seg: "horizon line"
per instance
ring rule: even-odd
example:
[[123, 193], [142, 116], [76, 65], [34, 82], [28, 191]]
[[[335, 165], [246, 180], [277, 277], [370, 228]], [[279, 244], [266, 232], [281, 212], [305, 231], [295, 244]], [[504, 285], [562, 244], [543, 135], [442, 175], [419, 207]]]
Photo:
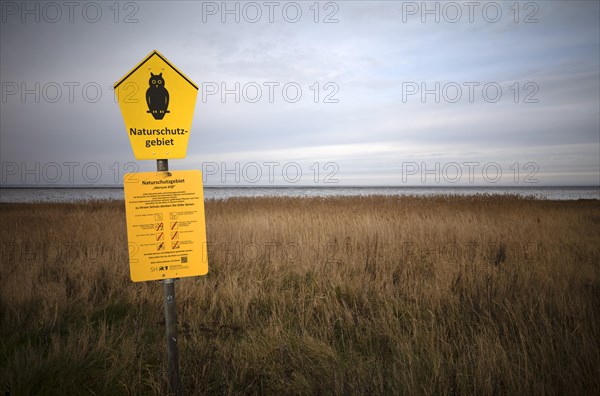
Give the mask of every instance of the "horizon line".
[[[600, 189], [600, 184], [596, 185], [583, 185], [585, 184], [569, 185], [547, 184], [541, 185], [537, 184], [515, 185], [422, 185], [342, 185], [335, 183], [330, 184], [292, 185], [288, 184], [276, 185], [271, 184], [265, 185], [260, 184], [228, 185], [203, 185], [204, 188], [523, 188], [527, 189], [542, 188], [596, 188]], [[33, 189], [37, 188], [44, 189], [119, 189], [124, 189], [123, 185], [110, 184], [98, 185], [55, 185], [51, 184], [37, 185], [33, 185], [29, 184], [25, 185], [4, 185], [0, 183], [0, 189]]]

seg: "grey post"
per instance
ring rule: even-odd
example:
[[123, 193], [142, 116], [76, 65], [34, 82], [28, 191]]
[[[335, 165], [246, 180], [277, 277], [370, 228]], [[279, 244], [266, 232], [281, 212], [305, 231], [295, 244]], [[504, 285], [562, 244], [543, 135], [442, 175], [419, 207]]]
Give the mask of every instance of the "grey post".
[[[179, 374], [178, 349], [177, 339], [178, 340], [176, 303], [175, 286], [174, 279], [163, 279], [164, 305], [165, 321], [167, 344], [168, 370], [168, 381], [171, 394], [181, 396], [181, 390]], [[159, 159], [157, 162], [157, 171], [168, 171], [168, 159]]]

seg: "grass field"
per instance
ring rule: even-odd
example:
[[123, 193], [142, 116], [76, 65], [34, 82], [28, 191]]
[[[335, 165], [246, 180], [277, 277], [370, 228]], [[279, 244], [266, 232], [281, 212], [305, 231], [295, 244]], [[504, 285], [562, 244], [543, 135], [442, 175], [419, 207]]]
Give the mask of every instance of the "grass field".
[[[417, 198], [413, 197], [283, 198], [248, 198], [206, 202], [209, 274], [201, 278], [185, 278], [177, 282], [181, 381], [186, 394], [474, 394], [600, 394], [600, 201], [546, 201], [507, 196]], [[5, 395], [72, 394], [138, 395], [163, 394], [167, 392], [162, 287], [158, 282], [132, 283], [129, 278], [124, 202], [92, 202], [83, 204], [0, 204], [2, 259], [0, 270], [0, 392]]]

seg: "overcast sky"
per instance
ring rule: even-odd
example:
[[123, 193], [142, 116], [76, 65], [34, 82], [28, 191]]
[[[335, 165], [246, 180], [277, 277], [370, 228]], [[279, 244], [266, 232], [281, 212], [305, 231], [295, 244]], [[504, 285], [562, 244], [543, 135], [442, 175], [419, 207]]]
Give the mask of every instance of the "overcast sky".
[[111, 86], [153, 50], [158, 50], [200, 87], [186, 158], [170, 161], [171, 169], [204, 169], [206, 185], [260, 184], [311, 185], [381, 185], [598, 185], [600, 180], [600, 11], [598, 2], [434, 2], [368, 1], [302, 2], [120, 2], [102, 2], [2, 2], [0, 61], [2, 89], [0, 124], [2, 184], [121, 184], [124, 171], [156, 169], [153, 161], [136, 161]]

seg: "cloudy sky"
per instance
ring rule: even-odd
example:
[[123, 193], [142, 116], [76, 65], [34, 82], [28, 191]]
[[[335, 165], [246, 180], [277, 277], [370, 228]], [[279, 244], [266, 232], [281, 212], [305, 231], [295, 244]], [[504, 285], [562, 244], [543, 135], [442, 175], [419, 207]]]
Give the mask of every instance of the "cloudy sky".
[[170, 161], [171, 169], [204, 169], [206, 185], [260, 184], [265, 185], [598, 185], [600, 181], [600, 10], [598, 1], [500, 2], [305, 1], [241, 2], [97, 2], [3, 2], [0, 32], [1, 99], [0, 138], [3, 185], [26, 184], [121, 184], [124, 171], [154, 171], [154, 161], [136, 161], [111, 86], [153, 50], [158, 50], [200, 87], [186, 158]]

